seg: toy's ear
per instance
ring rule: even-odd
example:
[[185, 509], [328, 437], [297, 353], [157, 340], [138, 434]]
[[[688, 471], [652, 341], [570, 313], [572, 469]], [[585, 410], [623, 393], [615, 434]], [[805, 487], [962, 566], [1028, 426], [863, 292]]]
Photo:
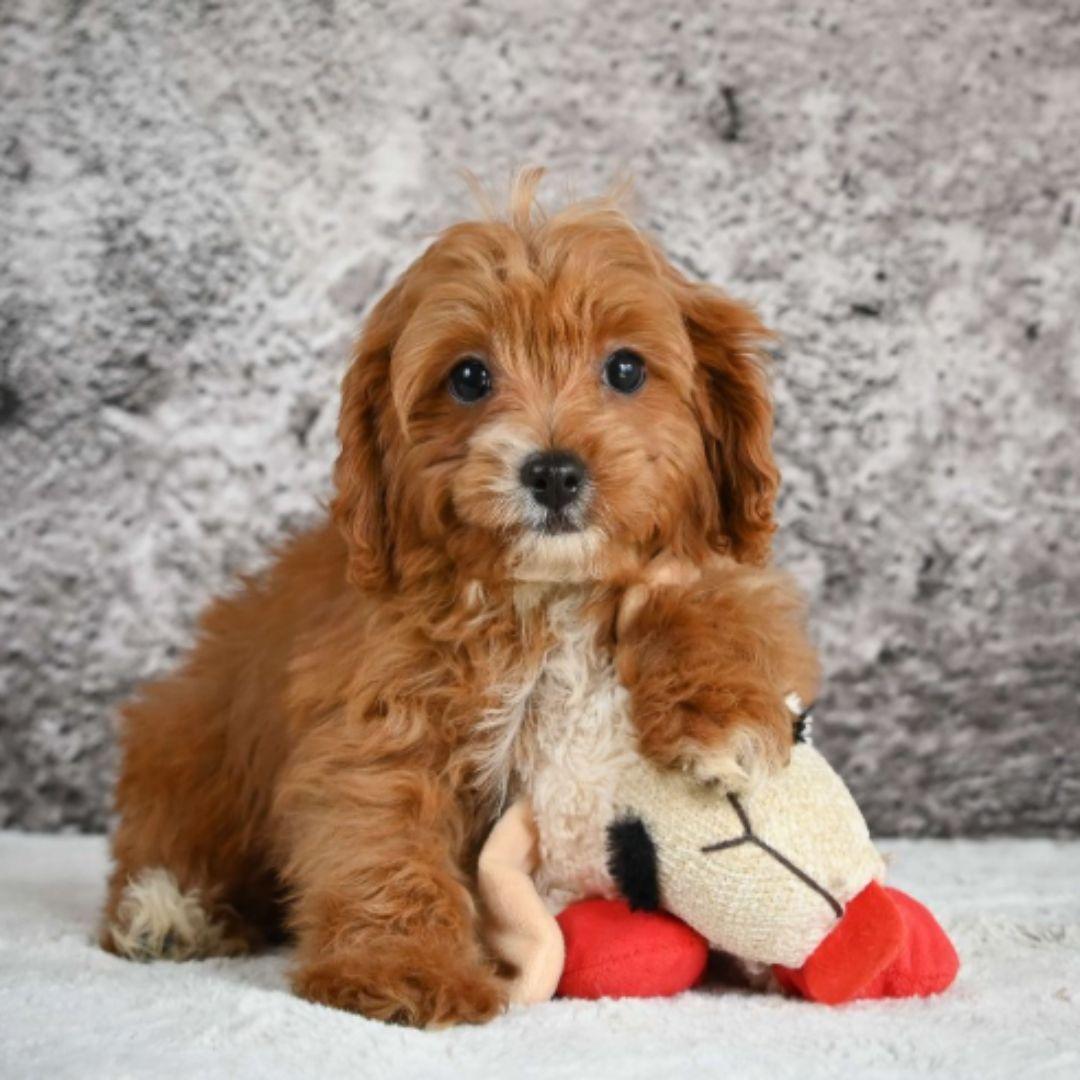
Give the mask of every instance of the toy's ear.
[[660, 896], [657, 855], [655, 845], [643, 821], [636, 816], [627, 816], [612, 822], [607, 829], [608, 870], [632, 910], [654, 911], [660, 908]]

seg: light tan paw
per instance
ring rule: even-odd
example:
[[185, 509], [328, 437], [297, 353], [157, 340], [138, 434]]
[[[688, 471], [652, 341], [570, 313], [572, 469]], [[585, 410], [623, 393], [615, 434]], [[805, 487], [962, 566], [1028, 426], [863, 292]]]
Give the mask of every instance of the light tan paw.
[[134, 876], [125, 887], [113, 919], [106, 928], [102, 941], [107, 948], [126, 958], [143, 961], [158, 959], [181, 961], [209, 955], [228, 955], [244, 951], [246, 946], [242, 941], [227, 937], [224, 928], [210, 917], [201, 901], [198, 890], [182, 891], [174, 875], [161, 867], [144, 869]]
[[714, 746], [693, 748], [686, 756], [686, 769], [695, 779], [704, 784], [717, 785], [734, 795], [751, 791], [787, 764], [789, 750], [778, 745], [768, 732], [744, 725], [740, 725], [731, 730]]

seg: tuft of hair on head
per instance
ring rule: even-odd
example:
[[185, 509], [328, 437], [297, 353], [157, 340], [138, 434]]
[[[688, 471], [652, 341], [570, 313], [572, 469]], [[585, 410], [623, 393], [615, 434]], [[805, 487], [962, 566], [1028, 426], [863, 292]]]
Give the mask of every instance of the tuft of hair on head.
[[539, 166], [531, 166], [520, 169], [511, 184], [508, 205], [508, 214], [510, 223], [518, 232], [526, 235], [546, 219], [546, 215], [538, 202], [536, 192], [546, 173], [546, 168]]
[[[492, 222], [504, 222], [521, 235], [528, 237], [551, 219], [538, 199], [538, 190], [548, 173], [545, 166], [524, 166], [516, 171], [510, 179], [505, 198], [495, 193], [471, 170], [462, 168], [461, 173], [483, 218]], [[613, 213], [627, 221], [631, 218], [636, 200], [634, 179], [628, 172], [620, 172], [605, 191], [597, 196], [580, 198], [569, 181], [563, 186], [558, 217], [568, 217], [590, 215], [599, 212]]]
[[492, 221], [497, 220], [500, 215], [496, 200], [488, 188], [472, 169], [465, 167], [458, 169], [458, 173], [465, 183], [481, 215], [485, 220]]
[[547, 171], [543, 166], [528, 166], [519, 169], [510, 180], [505, 200], [499, 197], [470, 169], [459, 170], [483, 218], [491, 222], [505, 222], [519, 232], [526, 235], [545, 221], [546, 216], [537, 198], [536, 192]]
[[638, 206], [637, 192], [635, 178], [629, 171], [621, 170], [615, 176], [606, 192], [601, 197], [602, 201], [614, 208], [619, 210], [631, 217], [635, 216]]

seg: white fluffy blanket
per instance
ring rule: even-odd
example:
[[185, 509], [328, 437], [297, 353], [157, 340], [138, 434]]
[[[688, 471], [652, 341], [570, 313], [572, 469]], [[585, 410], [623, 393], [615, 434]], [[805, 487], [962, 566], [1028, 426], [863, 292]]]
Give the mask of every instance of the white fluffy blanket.
[[937, 1000], [854, 1004], [838, 1009], [733, 991], [694, 992], [669, 1000], [552, 1004], [514, 1012], [485, 1027], [426, 1033], [390, 1027], [299, 1001], [286, 988], [287, 952], [247, 959], [139, 966], [105, 955], [91, 942], [106, 866], [102, 838], [16, 835], [0, 833], [0, 1076], [61, 1078], [194, 1077], [346, 1077], [369, 1080], [573, 1077], [656, 1080], [660, 1077], [782, 1078], [847, 1077], [1080, 1077], [1080, 844], [1045, 841], [886, 842], [881, 846], [893, 856], [890, 880], [928, 902], [957, 943], [964, 966], [955, 988]]

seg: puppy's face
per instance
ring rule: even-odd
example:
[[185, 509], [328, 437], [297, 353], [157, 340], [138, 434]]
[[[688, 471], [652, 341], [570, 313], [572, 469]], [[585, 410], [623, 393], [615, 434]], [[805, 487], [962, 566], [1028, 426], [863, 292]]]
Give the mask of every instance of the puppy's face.
[[446, 231], [400, 280], [373, 313], [344, 387], [335, 515], [352, 543], [354, 577], [367, 583], [422, 574], [446, 554], [470, 577], [541, 581], [615, 580], [664, 548], [696, 560], [717, 549], [758, 561], [767, 550], [776, 477], [768, 447], [770, 412], [753, 345], [763, 332], [753, 315], [715, 292], [685, 282], [621, 213], [608, 205], [572, 208], [539, 224], [527, 211], [509, 222], [466, 223]]
[[[395, 348], [390, 372], [391, 395], [409, 440], [401, 462], [428, 513], [426, 539], [450, 541], [458, 558], [473, 556], [517, 578], [551, 580], [600, 576], [629, 556], [670, 540], [687, 517], [699, 517], [708, 498], [706, 454], [694, 408], [694, 357], [676, 304], [639, 237], [625, 227], [606, 232], [592, 222], [553, 226], [529, 248], [518, 236], [485, 226], [462, 226], [446, 235], [414, 272], [419, 301]], [[502, 242], [491, 259], [488, 246], [496, 236]]]

